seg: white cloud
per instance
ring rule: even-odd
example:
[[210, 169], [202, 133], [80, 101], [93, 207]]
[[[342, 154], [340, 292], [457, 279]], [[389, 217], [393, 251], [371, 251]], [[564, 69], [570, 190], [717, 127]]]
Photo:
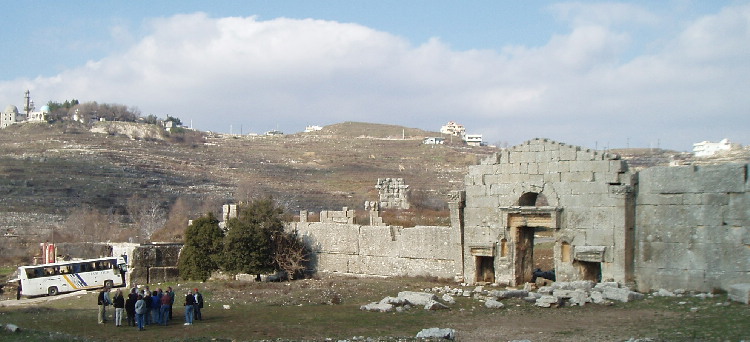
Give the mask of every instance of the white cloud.
[[[173, 115], [204, 130], [228, 131], [230, 126], [260, 132], [278, 127], [287, 132], [301, 131], [306, 124], [330, 124], [349, 120], [386, 123], [436, 130], [450, 119], [466, 125], [470, 132], [483, 133], [490, 142], [507, 141], [514, 144], [537, 136], [590, 147], [623, 147], [628, 138], [631, 146], [647, 146], [659, 140], [663, 146], [689, 150], [691, 142], [725, 137], [750, 144], [747, 119], [750, 66], [748, 53], [750, 6], [731, 7], [693, 22], [661, 48], [649, 54], [622, 58], [633, 42], [632, 32], [618, 26], [623, 23], [649, 25], [658, 19], [647, 11], [631, 5], [595, 5], [567, 4], [555, 8], [571, 25], [570, 32], [555, 34], [543, 47], [508, 46], [500, 51], [478, 50], [454, 51], [436, 37], [416, 46], [400, 37], [355, 24], [316, 20], [278, 19], [263, 21], [253, 17], [211, 18], [201, 12], [151, 20], [150, 33], [125, 50], [50, 78], [0, 82], [0, 100], [16, 103], [26, 87], [35, 97], [62, 101], [73, 98], [138, 106], [144, 114]], [[118, 26], [117, 37], [134, 37]]]

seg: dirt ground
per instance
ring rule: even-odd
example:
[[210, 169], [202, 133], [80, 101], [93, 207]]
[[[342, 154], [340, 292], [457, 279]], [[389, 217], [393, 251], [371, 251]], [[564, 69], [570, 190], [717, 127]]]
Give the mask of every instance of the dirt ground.
[[[201, 284], [170, 284], [180, 294], [195, 286], [200, 287], [207, 301], [214, 304], [204, 310], [211, 319], [188, 335], [182, 327], [165, 329], [149, 337], [164, 340], [181, 340], [196, 335], [221, 340], [261, 340], [276, 339], [313, 341], [344, 336], [414, 336], [422, 329], [434, 327], [455, 329], [457, 341], [625, 341], [631, 338], [651, 338], [655, 341], [690, 340], [737, 340], [750, 337], [746, 327], [750, 327], [750, 310], [746, 304], [725, 304], [726, 296], [709, 299], [679, 298], [672, 299], [650, 298], [637, 302], [602, 305], [588, 304], [582, 307], [540, 308], [519, 299], [503, 299], [504, 309], [487, 309], [481, 298], [456, 297], [457, 302], [447, 310], [428, 312], [418, 307], [405, 312], [378, 313], [359, 310], [360, 306], [406, 290], [419, 291], [430, 289], [441, 297], [440, 289], [461, 287], [455, 283], [442, 280], [418, 278], [359, 278], [343, 276], [323, 276], [318, 278], [279, 283], [208, 282]], [[13, 319], [17, 322], [39, 322], [33, 313], [43, 308], [46, 315], [61, 315], [52, 318], [49, 327], [42, 323], [32, 328], [44, 331], [48, 329], [94, 340], [109, 340], [113, 336], [100, 332], [93, 319], [96, 306], [86, 305], [82, 318], [64, 318], [66, 310], [81, 310], [80, 303], [93, 303], [96, 293], [80, 293], [15, 301], [10, 290], [4, 294], [6, 301], [0, 302], [0, 319]], [[726, 328], [717, 325], [724, 321], [740, 330], [722, 334]], [[67, 328], [66, 319], [83, 320], [76, 328]], [[123, 341], [136, 336], [128, 332], [122, 335]], [[262, 315], [268, 310], [279, 310], [277, 314]], [[232, 310], [221, 310], [222, 305], [231, 305]], [[303, 327], [294, 327], [300, 322], [309, 322]], [[721, 317], [730, 315], [734, 321]], [[151, 288], [167, 286], [156, 284]], [[244, 322], [235, 325], [226, 322]], [[489, 290], [500, 288], [484, 287]]]

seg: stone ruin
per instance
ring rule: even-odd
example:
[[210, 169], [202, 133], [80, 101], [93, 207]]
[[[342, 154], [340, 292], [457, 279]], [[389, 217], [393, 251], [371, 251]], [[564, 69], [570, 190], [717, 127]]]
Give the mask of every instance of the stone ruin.
[[379, 208], [384, 209], [403, 209], [405, 210], [410, 208], [408, 192], [409, 186], [405, 184], [403, 178], [379, 178], [375, 186], [379, 193]]
[[184, 245], [180, 243], [155, 243], [151, 244], [143, 244], [134, 248], [132, 255], [132, 260], [129, 271], [129, 284], [146, 284], [175, 281], [179, 279], [178, 263], [180, 251]]
[[[465, 190], [452, 193], [449, 199], [451, 227], [420, 226], [409, 228], [382, 225], [374, 219], [367, 225], [330, 222], [292, 222], [287, 229], [296, 229], [313, 248], [315, 269], [321, 271], [378, 276], [421, 275], [454, 278], [465, 283], [519, 286], [531, 281], [536, 266], [533, 250], [536, 229], [547, 229], [552, 235], [554, 269], [559, 282], [589, 281], [596, 283], [618, 283], [620, 287], [646, 292], [656, 289], [711, 292], [715, 290], [746, 289], [735, 297], [747, 297], [750, 287], [736, 285], [749, 283], [750, 257], [750, 164], [655, 167], [634, 171], [617, 155], [542, 139], [535, 139], [502, 150], [470, 168], [465, 178]], [[365, 207], [373, 213], [399, 203], [388, 199], [407, 192], [402, 180], [378, 179], [381, 195], [378, 208], [369, 202]]]

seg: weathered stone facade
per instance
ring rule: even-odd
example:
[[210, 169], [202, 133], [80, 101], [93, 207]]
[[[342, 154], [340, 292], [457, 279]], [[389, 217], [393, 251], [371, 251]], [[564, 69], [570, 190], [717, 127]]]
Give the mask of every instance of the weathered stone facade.
[[464, 210], [464, 275], [469, 282], [495, 282], [516, 285], [530, 281], [535, 267], [533, 256], [534, 228], [541, 227], [554, 229], [555, 245], [555, 269], [560, 281], [609, 279], [621, 282], [633, 281], [632, 264], [634, 229], [632, 217], [634, 212], [633, 195], [635, 181], [625, 162], [614, 155], [541, 139], [537, 139], [502, 151], [471, 168], [465, 180], [466, 202]]
[[551, 229], [554, 246], [554, 265], [558, 281], [598, 280], [606, 280], [635, 285], [642, 291], [660, 288], [708, 291], [750, 281], [750, 189], [748, 165], [736, 164], [650, 168], [639, 172], [630, 171], [627, 164], [616, 155], [542, 139], [534, 139], [523, 144], [505, 149], [470, 168], [465, 180], [465, 192], [454, 192], [450, 199], [451, 227], [419, 227], [363, 226], [350, 223], [336, 225], [335, 221], [292, 223], [289, 228], [298, 230], [313, 247], [315, 254], [314, 266], [317, 270], [372, 275], [428, 275], [442, 277], [458, 276], [468, 283], [499, 283], [519, 285], [530, 280], [535, 266], [533, 251], [535, 229], [541, 227]]
[[296, 229], [312, 249], [314, 254], [310, 267], [318, 271], [378, 276], [417, 275], [433, 276], [452, 278], [458, 274], [455, 261], [459, 255], [460, 247], [456, 230], [451, 227], [421, 227], [405, 228], [394, 226], [372, 226], [352, 224], [341, 224], [326, 222], [298, 222], [289, 224], [288, 229]]
[[750, 282], [750, 198], [748, 178], [748, 165], [740, 164], [668, 167], [657, 167], [644, 170], [639, 173], [639, 185], [636, 203], [636, 254], [635, 263], [639, 289], [666, 288], [694, 288], [700, 290], [727, 289], [734, 284]]

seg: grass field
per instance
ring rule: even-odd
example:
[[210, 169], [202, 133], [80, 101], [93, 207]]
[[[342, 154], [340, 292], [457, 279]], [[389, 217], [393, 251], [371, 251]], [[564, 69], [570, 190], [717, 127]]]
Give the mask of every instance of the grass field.
[[331, 277], [281, 283], [254, 283], [220, 282], [151, 285], [151, 288], [173, 286], [178, 290], [177, 304], [188, 288], [199, 287], [205, 298], [204, 319], [191, 326], [184, 326], [183, 308], [178, 305], [174, 308], [174, 321], [168, 326], [150, 326], [142, 333], [131, 327], [116, 327], [110, 322], [102, 326], [96, 323], [97, 308], [95, 292], [23, 307], [0, 307], [0, 324], [12, 323], [21, 327], [21, 333], [0, 332], [0, 341], [66, 341], [71, 340], [104, 341], [116, 340], [209, 341], [300, 340], [315, 341], [349, 339], [359, 336], [407, 340], [422, 329], [436, 327], [456, 329], [459, 341], [500, 341], [518, 339], [537, 341], [624, 341], [632, 337], [651, 338], [657, 341], [737, 341], [750, 338], [750, 306], [726, 301], [725, 294], [703, 299], [692, 297], [655, 297], [631, 303], [615, 303], [609, 306], [589, 304], [583, 307], [539, 308], [520, 300], [504, 300], [505, 308], [488, 310], [478, 298], [458, 297], [449, 310], [427, 311], [420, 308], [412, 308], [403, 312], [380, 313], [361, 311], [360, 306], [406, 290], [417, 291], [428, 288], [458, 287], [456, 283], [422, 278], [378, 278]]

